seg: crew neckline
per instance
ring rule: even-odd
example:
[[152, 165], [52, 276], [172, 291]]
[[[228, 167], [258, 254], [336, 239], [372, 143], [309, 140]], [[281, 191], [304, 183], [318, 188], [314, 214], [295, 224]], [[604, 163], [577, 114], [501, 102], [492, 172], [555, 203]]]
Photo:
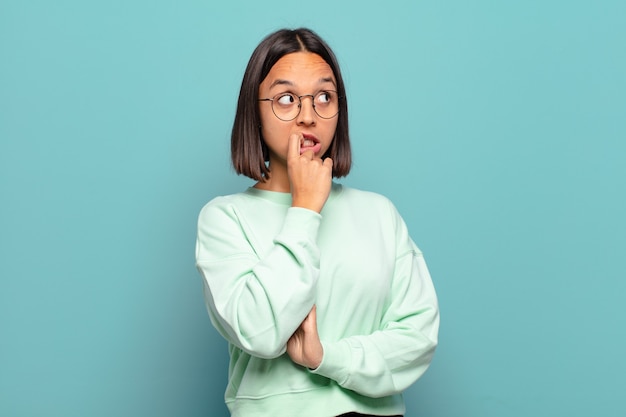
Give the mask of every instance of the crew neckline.
[[[283, 192], [264, 190], [252, 187], [250, 187], [245, 190], [244, 194], [259, 198], [278, 204], [283, 205], [290, 206], [292, 202], [291, 193], [287, 192]], [[343, 190], [343, 185], [333, 182], [331, 187], [331, 191], [328, 198], [327, 203], [335, 199]]]

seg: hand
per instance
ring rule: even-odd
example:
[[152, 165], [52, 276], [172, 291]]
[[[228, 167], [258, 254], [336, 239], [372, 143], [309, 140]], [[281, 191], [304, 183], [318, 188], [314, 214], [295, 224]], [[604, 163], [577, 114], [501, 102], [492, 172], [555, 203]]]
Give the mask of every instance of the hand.
[[287, 343], [287, 352], [293, 362], [311, 369], [315, 369], [321, 364], [323, 356], [323, 348], [321, 344], [317, 330], [316, 313], [316, 306], [314, 305], [312, 309], [300, 326], [289, 339]]
[[300, 148], [304, 139], [301, 134], [294, 134], [290, 136], [288, 145], [287, 166], [291, 192], [292, 196], [292, 207], [301, 207], [313, 210], [320, 213], [330, 193], [332, 182], [332, 171], [333, 161], [329, 158], [323, 159], [315, 157], [313, 151], [308, 150], [300, 155]]

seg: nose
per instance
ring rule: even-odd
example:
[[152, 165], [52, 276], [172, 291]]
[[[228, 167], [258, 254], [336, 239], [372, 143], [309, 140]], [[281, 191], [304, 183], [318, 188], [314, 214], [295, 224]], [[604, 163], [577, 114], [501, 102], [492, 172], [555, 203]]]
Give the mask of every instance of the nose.
[[[316, 121], [316, 113], [314, 107], [314, 95], [304, 95], [300, 97], [300, 111], [298, 115], [297, 120], [298, 124], [309, 125], [314, 125]], [[310, 101], [310, 105], [303, 102]], [[311, 100], [304, 100], [308, 98]]]

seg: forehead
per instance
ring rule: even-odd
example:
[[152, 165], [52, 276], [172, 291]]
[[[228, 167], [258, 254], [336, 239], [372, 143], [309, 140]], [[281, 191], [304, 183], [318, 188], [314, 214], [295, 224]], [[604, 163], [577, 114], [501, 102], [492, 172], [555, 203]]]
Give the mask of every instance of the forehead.
[[278, 60], [271, 69], [266, 77], [261, 84], [261, 88], [271, 88], [279, 84], [290, 84], [304, 87], [329, 82], [335, 83], [335, 79], [332, 69], [324, 59], [315, 53], [305, 52], [296, 52], [285, 55]]

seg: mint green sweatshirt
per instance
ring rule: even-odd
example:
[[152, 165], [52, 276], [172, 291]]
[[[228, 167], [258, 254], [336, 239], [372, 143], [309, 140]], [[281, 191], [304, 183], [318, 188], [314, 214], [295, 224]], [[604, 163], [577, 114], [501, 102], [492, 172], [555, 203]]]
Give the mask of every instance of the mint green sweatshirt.
[[[196, 253], [197, 266], [203, 278], [205, 299], [212, 323], [230, 345], [229, 379], [225, 395], [226, 403], [233, 417], [329, 417], [352, 411], [377, 415], [397, 415], [405, 412], [402, 392], [425, 372], [431, 361], [437, 342], [439, 316], [436, 295], [422, 254], [410, 238], [405, 224], [389, 200], [379, 195], [349, 188], [334, 183], [329, 198], [320, 214], [306, 209], [291, 207], [291, 194], [250, 189], [242, 193], [215, 198], [202, 209], [199, 217]], [[310, 370], [292, 362], [286, 352], [286, 343], [315, 304], [317, 308], [318, 330], [324, 351], [323, 361], [317, 369]]]

